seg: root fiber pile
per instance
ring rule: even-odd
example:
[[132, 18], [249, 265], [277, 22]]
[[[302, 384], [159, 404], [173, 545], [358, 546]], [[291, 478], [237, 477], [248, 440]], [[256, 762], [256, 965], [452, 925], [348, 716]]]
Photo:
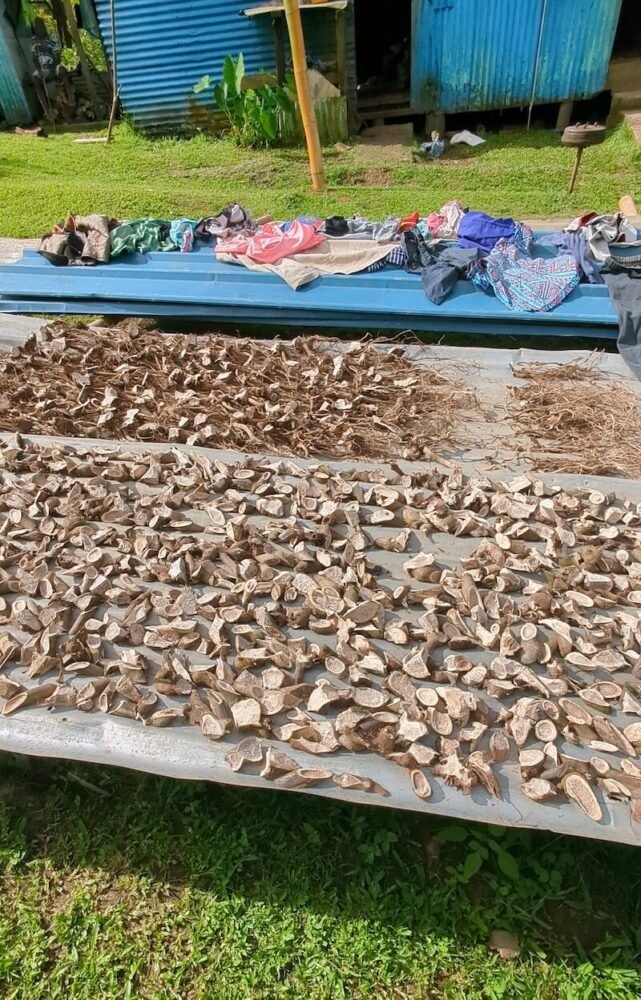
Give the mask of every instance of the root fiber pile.
[[533, 446], [527, 457], [537, 469], [545, 472], [586, 474], [638, 478], [641, 474], [641, 452], [638, 447], [641, 436], [641, 400], [638, 394], [589, 361], [567, 364], [526, 363], [513, 366], [514, 375], [528, 383], [511, 389], [511, 401], [508, 407], [511, 422], [517, 433], [525, 433]]
[[220, 448], [345, 458], [426, 458], [463, 442], [462, 413], [476, 406], [476, 395], [456, 378], [408, 360], [400, 343], [381, 350], [371, 342], [342, 343], [327, 338], [307, 337], [288, 342], [254, 340], [216, 335], [199, 336], [165, 335], [130, 323], [105, 331], [53, 324], [0, 360], [0, 430], [186, 444]]

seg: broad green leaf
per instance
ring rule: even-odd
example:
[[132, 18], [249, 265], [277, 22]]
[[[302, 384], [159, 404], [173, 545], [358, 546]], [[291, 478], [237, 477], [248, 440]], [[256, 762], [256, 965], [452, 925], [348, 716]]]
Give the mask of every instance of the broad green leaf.
[[224, 58], [223, 67], [223, 81], [227, 88], [228, 92], [234, 96], [238, 95], [240, 91], [236, 84], [236, 64], [232, 56], [228, 55]]
[[469, 835], [468, 830], [463, 826], [451, 825], [443, 828], [435, 834], [435, 839], [444, 843], [461, 843], [467, 840]]
[[476, 851], [468, 854], [464, 863], [462, 871], [462, 879], [466, 882], [470, 880], [480, 869], [482, 865], [482, 858], [480, 853]]
[[245, 74], [245, 67], [243, 54], [241, 52], [237, 59], [235, 69], [235, 85], [237, 94], [242, 92], [242, 84]]
[[218, 82], [214, 88], [213, 95], [215, 104], [220, 109], [225, 111], [227, 103], [226, 97], [227, 99], [226, 89], [224, 85]]
[[283, 89], [274, 89], [274, 98], [279, 108], [286, 113], [292, 113], [294, 105], [288, 92]]
[[519, 880], [520, 872], [519, 865], [512, 855], [506, 850], [501, 849], [496, 852], [499, 869], [506, 875], [506, 876], [515, 881]]
[[207, 89], [211, 86], [212, 82], [212, 78], [208, 75], [204, 75], [193, 87], [192, 89], [194, 93], [200, 93]]
[[277, 122], [276, 117], [273, 111], [263, 108], [260, 112], [260, 121], [266, 137], [272, 140], [276, 138], [277, 134]]

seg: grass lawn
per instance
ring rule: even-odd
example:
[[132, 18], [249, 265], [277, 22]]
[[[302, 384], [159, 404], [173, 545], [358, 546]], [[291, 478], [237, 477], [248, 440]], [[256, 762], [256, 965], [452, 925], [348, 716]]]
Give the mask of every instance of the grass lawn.
[[364, 163], [355, 147], [342, 153], [332, 148], [325, 152], [329, 191], [320, 197], [311, 193], [305, 154], [303, 150], [262, 152], [240, 149], [228, 141], [200, 136], [191, 140], [162, 139], [150, 140], [137, 135], [126, 125], [118, 126], [114, 144], [73, 144], [78, 133], [58, 134], [45, 139], [0, 133], [0, 236], [38, 237], [69, 210], [80, 213], [100, 212], [119, 217], [197, 217], [216, 212], [231, 200], [238, 200], [257, 214], [270, 213], [281, 218], [308, 211], [322, 215], [359, 212], [374, 217], [417, 210], [425, 215], [455, 196], [474, 209], [526, 218], [554, 215], [570, 216], [586, 210], [615, 210], [621, 194], [633, 194], [641, 204], [641, 151], [625, 125], [612, 132], [602, 146], [586, 151], [574, 195], [566, 194], [573, 152], [561, 146], [557, 133], [545, 131], [491, 133], [486, 146], [474, 150], [464, 146], [453, 147], [439, 162], [389, 164], [383, 148], [377, 161]]
[[[478, 1000], [633, 1000], [641, 984], [641, 851], [543, 834], [429, 821], [383, 809], [357, 808], [294, 794], [240, 790], [160, 779], [102, 768], [4, 757], [0, 769], [0, 996], [5, 1000], [337, 1000]], [[522, 952], [516, 961], [503, 961], [486, 946], [494, 928], [518, 934]]]

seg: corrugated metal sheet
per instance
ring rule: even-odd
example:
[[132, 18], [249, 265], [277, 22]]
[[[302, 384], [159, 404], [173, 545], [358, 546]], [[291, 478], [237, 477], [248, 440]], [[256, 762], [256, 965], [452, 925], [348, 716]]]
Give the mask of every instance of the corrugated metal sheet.
[[32, 119], [31, 109], [22, 82], [26, 71], [13, 30], [6, 18], [4, 0], [0, 0], [0, 107], [7, 122], [12, 125], [29, 123]]
[[[170, 0], [114, 0], [117, 67], [123, 108], [137, 126], [173, 129], [188, 124], [194, 116], [193, 86], [205, 73], [219, 79], [225, 55], [243, 53], [248, 74], [253, 74], [263, 70], [273, 71], [275, 62], [273, 33], [269, 16], [247, 18], [240, 13], [248, 0], [192, 0], [187, 3]], [[314, 11], [305, 16], [304, 28], [309, 53], [322, 60], [335, 60], [334, 11]], [[111, 62], [112, 50], [109, 0], [95, 0], [103, 40]], [[346, 37], [350, 70], [350, 90], [355, 91], [353, 32], [348, 22]], [[210, 98], [204, 95], [197, 102], [208, 103]]]
[[[139, 127], [156, 126], [171, 128], [189, 122], [193, 85], [206, 73], [219, 78], [225, 55], [243, 52], [249, 73], [273, 66], [273, 46], [270, 26], [238, 15], [243, 5], [239, 0], [191, 0], [187, 3], [178, 3], [174, 0], [114, 0], [118, 79], [124, 111]], [[111, 62], [113, 49], [111, 36], [109, 0], [97, 0], [96, 6], [102, 37]]]
[[586, 97], [605, 89], [610, 57], [620, 15], [622, 0], [572, 0], [571, 5], [565, 0], [548, 0], [542, 36], [541, 55], [537, 76], [535, 100], [539, 103]]
[[412, 106], [417, 110], [449, 113], [529, 104], [535, 85], [535, 100], [540, 103], [588, 95], [599, 91], [604, 85], [622, 0], [544, 0], [414, 0], [412, 56]]
[[[617, 317], [606, 286], [581, 285], [551, 312], [512, 312], [495, 297], [484, 294], [468, 281], [459, 281], [450, 296], [438, 306], [426, 298], [419, 276], [391, 269], [370, 273], [324, 276], [294, 291], [278, 275], [249, 271], [240, 265], [219, 262], [207, 245], [199, 245], [192, 254], [158, 252], [132, 255], [95, 268], [56, 268], [34, 251], [27, 249], [19, 262], [0, 266], [0, 312], [37, 313], [97, 313], [131, 315], [178, 316], [219, 321], [258, 323], [263, 325], [371, 329], [410, 329], [431, 332], [452, 332], [483, 335], [490, 334], [615, 337], [618, 329]], [[549, 256], [549, 248], [539, 248], [536, 255]]]
[[[41, 706], [0, 716], [0, 747], [2, 751], [120, 766], [183, 779], [197, 779], [285, 792], [253, 770], [232, 771], [223, 758], [238, 741], [237, 733], [206, 743], [198, 727], [186, 724], [159, 729], [103, 712]], [[379, 795], [338, 788], [329, 781], [303, 792], [375, 807], [401, 808], [425, 815], [439, 815], [508, 826], [547, 829], [557, 833], [639, 845], [639, 826], [632, 819], [628, 803], [608, 798], [602, 790], [595, 788], [603, 815], [596, 823], [561, 796], [552, 803], [535, 803], [523, 795], [517, 755], [514, 746], [509, 758], [494, 769], [501, 795], [495, 798], [480, 786], [466, 796], [429, 771], [432, 796], [424, 802], [413, 793], [406, 769], [372, 751], [353, 753], [342, 751], [322, 757], [322, 766], [332, 771], [346, 771], [377, 780], [387, 793]], [[162, 455], [168, 451], [168, 444], [36, 436], [23, 437], [23, 453], [31, 456], [39, 448], [73, 449], [83, 455], [106, 447], [122, 460], [119, 474], [131, 468], [130, 453]], [[522, 353], [503, 351], [476, 355], [472, 367], [458, 355], [451, 356], [464, 379], [467, 371], [470, 385], [493, 383], [491, 409], [500, 409], [513, 379], [509, 363], [524, 359]], [[437, 553], [439, 564], [458, 573], [461, 561], [477, 545], [477, 539], [425, 530], [412, 526], [410, 550]], [[641, 482], [600, 477], [537, 474], [536, 478], [565, 490], [597, 491], [636, 503], [641, 499]], [[378, 462], [330, 462], [322, 458], [322, 469], [367, 488], [375, 471], [424, 476], [436, 463], [396, 461], [394, 467]], [[187, 466], [197, 458], [201, 469], [220, 461], [246, 467], [249, 459], [277, 480], [279, 456], [251, 455], [172, 443], [172, 455], [180, 454]], [[375, 563], [390, 590], [409, 581], [402, 564], [407, 556], [377, 548]], [[457, 463], [465, 475], [477, 477], [482, 470], [494, 483], [512, 479], [516, 468], [482, 460], [477, 453], [474, 461]], [[318, 462], [298, 458], [281, 472], [295, 490]], [[318, 767], [318, 757], [267, 737], [264, 744], [286, 751], [302, 767]], [[224, 536], [208, 534], [204, 512], [185, 503], [181, 509], [196, 528], [206, 530], [196, 537], [218, 542]], [[109, 479], [109, 467], [101, 466], [102, 482], [112, 489], [134, 495], [139, 481]], [[376, 539], [396, 534], [398, 528], [370, 526], [374, 505], [360, 507], [369, 534]], [[34, 684], [19, 663], [10, 661], [3, 669], [6, 677], [31, 688]], [[569, 744], [560, 733], [558, 751], [587, 762], [593, 751]], [[143, 652], [152, 678], [163, 654], [145, 646], [128, 648]], [[294, 630], [284, 623], [283, 635], [318, 643], [318, 634], [309, 628]], [[265, 524], [263, 519], [248, 504], [247, 526], [256, 533]], [[429, 354], [429, 365], [435, 365], [434, 349], [409, 349], [419, 363]], [[495, 655], [488, 650], [471, 650], [466, 653], [475, 662], [486, 662]], [[379, 654], [395, 651], [395, 647], [371, 637], [373, 651]], [[601, 752], [616, 772], [622, 755], [614, 747], [614, 753]], [[147, 592], [167, 593], [168, 584], [144, 581]], [[628, 721], [613, 703], [610, 718], [620, 728]], [[494, 712], [497, 704], [481, 688], [474, 694]], [[552, 361], [557, 357], [530, 351], [527, 360]], [[55, 549], [50, 554], [51, 569], [69, 571], [69, 565], [56, 562]], [[18, 489], [29, 472], [11, 469], [5, 475], [16, 476]], [[111, 612], [113, 605], [104, 603], [95, 607], [96, 618]], [[415, 621], [418, 612], [397, 609], [400, 619]], [[204, 634], [210, 623], [194, 615], [193, 621]], [[164, 482], [147, 488], [150, 496], [159, 497]], [[615, 676], [625, 686], [632, 680], [630, 671]], [[35, 542], [24, 539], [24, 551], [34, 554]], [[305, 674], [305, 681], [318, 680], [320, 669]], [[470, 437], [478, 435], [478, 422], [468, 424]], [[179, 531], [167, 525], [162, 531], [175, 539]], [[593, 680], [610, 679], [601, 667]], [[508, 695], [502, 704], [513, 709], [515, 698]], [[619, 369], [616, 376], [627, 386], [627, 376]], [[494, 437], [487, 456], [496, 456]], [[375, 691], [382, 680], [370, 675]], [[197, 594], [202, 589], [195, 579], [190, 582]], [[198, 653], [198, 663], [208, 663], [207, 658]], [[11, 435], [2, 433], [0, 440], [7, 441]], [[171, 699], [175, 707], [184, 699]], [[432, 679], [421, 682], [432, 688]], [[60, 492], [70, 488], [68, 479]], [[215, 498], [215, 486], [207, 487]]]

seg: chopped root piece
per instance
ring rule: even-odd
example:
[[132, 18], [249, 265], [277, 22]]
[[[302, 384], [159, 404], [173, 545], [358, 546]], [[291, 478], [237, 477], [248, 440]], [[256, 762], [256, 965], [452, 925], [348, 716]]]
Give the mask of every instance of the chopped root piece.
[[430, 798], [432, 794], [432, 789], [426, 775], [420, 770], [414, 769], [410, 771], [410, 778], [413, 790], [417, 797], [426, 800]]
[[562, 781], [562, 786], [568, 798], [581, 808], [584, 813], [591, 819], [596, 822], [602, 821], [602, 809], [592, 789], [586, 779], [581, 775], [574, 773], [570, 773]]
[[542, 803], [549, 801], [555, 797], [557, 793], [555, 787], [550, 781], [540, 778], [532, 778], [521, 783], [521, 792], [528, 798], [535, 802]]
[[383, 795], [389, 794], [385, 788], [372, 779], [348, 773], [335, 773], [332, 777], [333, 782], [338, 786], [344, 789], [354, 790]]

